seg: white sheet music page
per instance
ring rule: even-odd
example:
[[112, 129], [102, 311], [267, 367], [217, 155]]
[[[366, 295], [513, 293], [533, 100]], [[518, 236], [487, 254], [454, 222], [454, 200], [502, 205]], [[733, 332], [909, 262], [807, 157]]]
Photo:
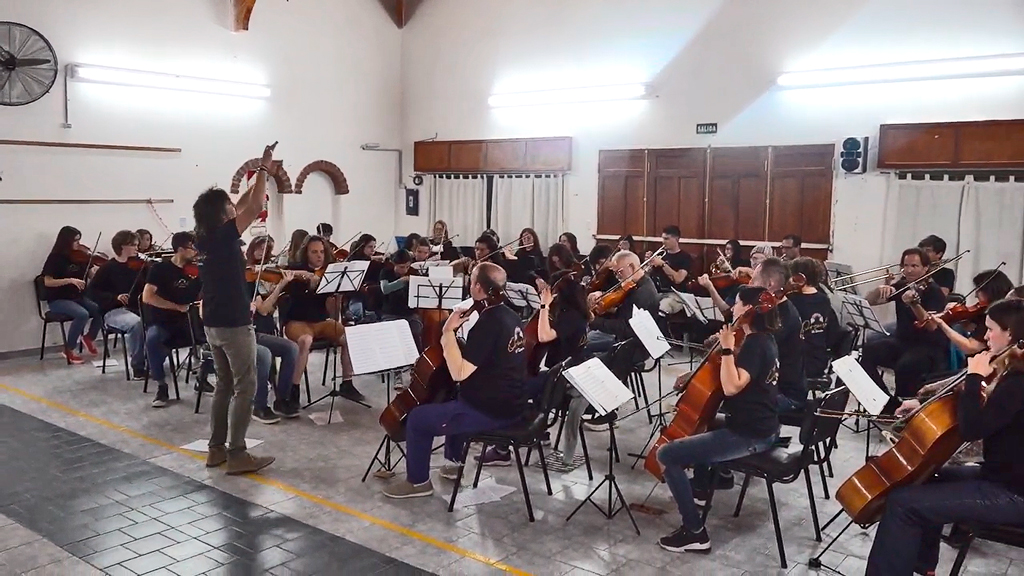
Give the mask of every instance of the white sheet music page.
[[[461, 326], [457, 332], [457, 336], [464, 340], [467, 338], [470, 331], [479, 319], [479, 313], [473, 312], [465, 323]], [[455, 306], [452, 313], [454, 314], [456, 310], [466, 310], [472, 307], [475, 301], [471, 298], [459, 303]]]
[[650, 313], [646, 310], [638, 308], [634, 305], [632, 316], [628, 322], [636, 335], [649, 353], [652, 359], [658, 359], [670, 350], [670, 346]]
[[346, 327], [346, 336], [354, 374], [368, 374], [410, 366], [415, 363], [419, 355], [407, 321], [401, 320], [357, 325]]
[[724, 316], [710, 297], [694, 297], [694, 300], [697, 304], [706, 318], [715, 320], [724, 321]]
[[606, 366], [598, 358], [591, 358], [590, 360], [566, 370], [565, 375], [567, 379], [601, 415], [605, 415], [633, 398], [632, 392], [622, 384]]
[[684, 307], [690, 316], [694, 317], [704, 324], [707, 324], [708, 320], [702, 312], [701, 307], [696, 298], [693, 294], [680, 292], [680, 291], [673, 289], [673, 290], [681, 299]]
[[875, 382], [852, 356], [846, 356], [832, 362], [832, 366], [838, 378], [840, 378], [861, 405], [872, 415], [879, 415], [889, 400], [888, 394], [879, 388]]

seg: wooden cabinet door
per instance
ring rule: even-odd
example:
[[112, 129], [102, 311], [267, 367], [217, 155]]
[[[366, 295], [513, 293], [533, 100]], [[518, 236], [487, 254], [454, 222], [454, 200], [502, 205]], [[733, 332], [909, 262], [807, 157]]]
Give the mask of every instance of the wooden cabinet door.
[[650, 150], [648, 154], [649, 170], [647, 177], [647, 235], [654, 236], [660, 235], [664, 227], [678, 224], [683, 238], [703, 238], [705, 227], [705, 209], [706, 171], [708, 149], [704, 148]]
[[739, 147], [735, 148], [712, 148], [710, 152], [710, 174], [707, 196], [707, 216], [705, 238], [726, 240], [732, 238], [749, 241], [764, 241], [766, 230], [766, 211], [769, 147]]
[[624, 234], [645, 235], [644, 220], [646, 155], [645, 150], [611, 150], [600, 152], [599, 160], [598, 207], [597, 234], [620, 236]]
[[828, 244], [830, 240], [833, 173], [834, 145], [779, 146], [771, 148], [769, 207], [767, 241], [781, 241], [786, 234], [798, 234], [805, 243]]

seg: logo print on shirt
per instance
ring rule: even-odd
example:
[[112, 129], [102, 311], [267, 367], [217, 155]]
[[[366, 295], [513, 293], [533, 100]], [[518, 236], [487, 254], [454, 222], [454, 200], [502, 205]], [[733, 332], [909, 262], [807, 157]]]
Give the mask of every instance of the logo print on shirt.
[[824, 332], [827, 325], [827, 320], [819, 313], [814, 313], [808, 320], [802, 323], [801, 328], [801, 334], [816, 334]]
[[513, 354], [520, 353], [525, 351], [525, 337], [520, 326], [516, 326], [512, 337], [508, 343], [508, 352]]

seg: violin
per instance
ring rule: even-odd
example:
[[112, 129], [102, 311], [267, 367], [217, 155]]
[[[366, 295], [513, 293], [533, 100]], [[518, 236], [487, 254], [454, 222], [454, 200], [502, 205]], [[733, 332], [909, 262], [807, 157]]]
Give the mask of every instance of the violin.
[[[600, 316], [608, 313], [623, 304], [627, 295], [637, 286], [637, 282], [632, 276], [621, 281], [613, 288], [607, 292], [603, 293], [591, 307], [590, 313], [594, 316]], [[662, 248], [641, 264], [640, 269], [646, 272], [650, 267], [653, 260], [663, 255], [666, 250]]]
[[80, 266], [93, 265], [99, 266], [105, 263], [109, 260], [109, 256], [101, 252], [92, 252], [81, 247], [70, 252], [68, 256], [72, 263]]
[[274, 284], [280, 283], [283, 279], [283, 273], [281, 269], [277, 267], [265, 267], [259, 270], [255, 267], [251, 266], [246, 269], [245, 273], [246, 281], [251, 282], [262, 281]]
[[[986, 313], [987, 307], [987, 303], [979, 302], [972, 305], [967, 305], [964, 303], [957, 303], [936, 316], [936, 318], [951, 326], [955, 324], [966, 322], [976, 322]], [[924, 328], [934, 321], [929, 318], [916, 321], [914, 325], [917, 328]]]
[[[752, 278], [747, 272], [739, 271], [740, 272], [719, 274], [708, 277], [716, 291], [721, 291], [740, 286], [749, 284]], [[687, 290], [692, 293], [705, 296], [708, 292], [696, 279], [691, 281], [687, 285]]]
[[149, 260], [138, 256], [130, 257], [126, 262], [126, 264], [130, 270], [138, 272], [145, 268], [149, 265]]
[[597, 271], [587, 286], [587, 292], [590, 293], [600, 291], [613, 279], [613, 270], [609, 267], [604, 267]]

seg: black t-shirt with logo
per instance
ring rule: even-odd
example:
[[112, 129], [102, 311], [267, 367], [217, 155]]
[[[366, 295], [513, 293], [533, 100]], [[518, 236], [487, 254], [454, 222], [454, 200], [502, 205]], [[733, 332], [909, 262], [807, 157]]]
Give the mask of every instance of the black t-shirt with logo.
[[[918, 344], [925, 344], [937, 347], [942, 347], [948, 345], [948, 340], [941, 330], [929, 330], [925, 328], [916, 328], [914, 325], [917, 319], [911, 307], [903, 301], [903, 292], [889, 299], [895, 303], [897, 328], [896, 333], [897, 338], [905, 343]], [[921, 305], [926, 311], [939, 313], [945, 309], [946, 297], [942, 292], [938, 284], [928, 281], [925, 287], [919, 290]], [[892, 286], [898, 291], [906, 286], [907, 282], [901, 281]]]
[[782, 328], [772, 334], [776, 342], [779, 366], [778, 385], [779, 392], [791, 399], [801, 402], [806, 401], [807, 389], [803, 355], [804, 345], [801, 334], [802, 324], [801, 316], [792, 302], [788, 299], [777, 306]]
[[545, 367], [550, 368], [567, 359], [577, 356], [583, 349], [586, 343], [588, 324], [586, 317], [578, 310], [566, 308], [560, 311], [552, 324], [553, 328], [557, 335], [556, 339], [548, 344], [545, 360]]
[[[405, 285], [401, 288], [392, 292], [383, 295], [382, 313], [403, 317], [407, 317], [412, 315], [414, 311], [408, 306], [409, 292], [409, 286], [407, 279]], [[379, 274], [379, 280], [382, 282], [392, 283], [400, 279], [400, 277], [393, 267], [384, 267]]]
[[735, 365], [750, 374], [750, 381], [738, 394], [724, 399], [723, 409], [726, 413], [726, 427], [740, 435], [750, 438], [766, 438], [777, 432], [779, 428], [777, 409], [778, 350], [775, 340], [767, 333], [751, 333], [745, 337], [742, 345], [736, 353]]
[[[252, 323], [257, 333], [272, 335], [276, 335], [276, 326], [273, 314], [263, 315], [257, 311], [252, 314]], [[261, 298], [265, 299], [270, 295], [268, 291], [262, 288], [255, 282], [247, 282], [247, 289], [248, 298], [252, 301], [253, 295], [258, 293]]]
[[[314, 323], [325, 321], [329, 316], [327, 309], [327, 304], [330, 294], [316, 294], [316, 288], [311, 286], [307, 280], [296, 278], [286, 288], [290, 303], [288, 309], [286, 320]], [[299, 265], [291, 267], [291, 269], [303, 271], [312, 272], [311, 268]]]
[[204, 255], [203, 265], [199, 269], [205, 287], [203, 309], [203, 324], [208, 327], [229, 328], [248, 326], [251, 322], [245, 276], [245, 261], [239, 245], [240, 236], [235, 219], [230, 219], [217, 228], [212, 234], [200, 238], [196, 246]]
[[803, 341], [804, 362], [806, 376], [817, 377], [824, 375], [827, 370], [829, 361], [829, 353], [828, 348], [831, 334], [838, 329], [838, 319], [827, 294], [819, 290], [812, 294], [797, 293], [789, 295], [787, 299], [793, 303], [799, 314], [801, 321], [801, 333]]
[[[185, 274], [184, 270], [169, 259], [152, 264], [145, 283], [156, 286], [156, 294], [162, 298], [172, 303], [186, 305], [197, 301], [202, 290], [202, 280], [191, 278]], [[186, 313], [146, 305], [147, 322], [164, 326], [179, 326], [187, 322], [187, 317]]]
[[484, 310], [468, 334], [462, 352], [463, 358], [475, 366], [476, 370], [459, 385], [459, 397], [481, 412], [496, 419], [510, 420], [522, 416], [525, 406], [525, 397], [523, 383], [526, 374], [525, 339], [519, 316], [505, 305], [497, 305]]
[[[51, 251], [45, 262], [42, 271], [43, 276], [48, 276], [54, 279], [65, 279], [69, 278], [84, 279], [85, 273], [85, 266], [73, 263], [67, 255]], [[45, 288], [44, 294], [47, 301], [52, 302], [58, 300], [75, 300], [82, 297], [82, 291], [73, 285], [69, 284], [62, 286]]]
[[[682, 249], [675, 253], [667, 253], [661, 258], [674, 271], [686, 270], [688, 274], [692, 266], [692, 259], [688, 253]], [[671, 282], [662, 268], [652, 268], [651, 276], [659, 292], [668, 292], [673, 288], [679, 290], [683, 290], [683, 284], [676, 285]]]

